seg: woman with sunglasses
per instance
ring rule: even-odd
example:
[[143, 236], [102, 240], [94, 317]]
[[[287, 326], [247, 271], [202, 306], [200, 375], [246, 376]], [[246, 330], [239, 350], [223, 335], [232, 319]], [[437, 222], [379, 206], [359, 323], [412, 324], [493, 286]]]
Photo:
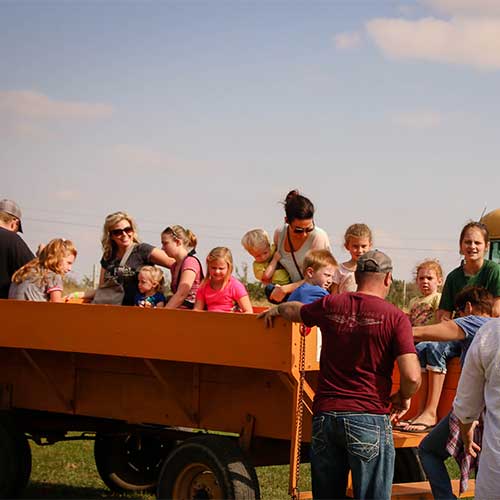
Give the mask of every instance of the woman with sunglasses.
[[[158, 265], [169, 268], [175, 264], [175, 260], [168, 256], [164, 251], [149, 244], [140, 242], [137, 233], [137, 227], [134, 220], [125, 212], [115, 212], [106, 217], [103, 229], [103, 235], [101, 240], [103, 251], [101, 262], [100, 286], [104, 283], [105, 279], [113, 277], [123, 284], [125, 294], [122, 305], [134, 305], [134, 299], [138, 291], [138, 274], [141, 267], [147, 265]], [[120, 267], [120, 262], [127, 251], [133, 244], [133, 248], [124, 265]]]
[[302, 269], [305, 254], [312, 249], [316, 250], [323, 249], [331, 250], [328, 236], [326, 232], [320, 228], [315, 226], [314, 219], [314, 206], [311, 201], [296, 190], [292, 190], [287, 195], [284, 202], [285, 214], [285, 225], [274, 232], [274, 242], [280, 257], [279, 262], [286, 270], [290, 276], [292, 283], [283, 286], [277, 285], [271, 289], [267, 288], [268, 297], [274, 302], [278, 303], [284, 300], [286, 296], [303, 283]]

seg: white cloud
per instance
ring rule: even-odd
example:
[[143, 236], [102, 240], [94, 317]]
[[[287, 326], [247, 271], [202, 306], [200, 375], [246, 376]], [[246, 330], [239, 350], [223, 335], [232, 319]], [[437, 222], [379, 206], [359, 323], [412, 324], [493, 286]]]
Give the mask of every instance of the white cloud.
[[422, 0], [422, 3], [430, 8], [443, 13], [453, 15], [476, 15], [474, 16], [500, 15], [500, 4], [499, 0]]
[[400, 126], [417, 129], [426, 129], [439, 127], [443, 121], [443, 115], [438, 112], [430, 110], [418, 110], [414, 111], [410, 111], [395, 113], [391, 115], [391, 119], [394, 124]]
[[366, 29], [368, 33], [387, 57], [398, 59], [415, 59], [456, 64], [463, 64], [485, 69], [500, 69], [500, 18], [475, 18], [457, 17], [447, 21], [431, 18], [425, 18], [415, 21], [400, 19], [379, 18], [366, 22]]
[[99, 103], [89, 103], [73, 101], [54, 100], [39, 92], [20, 90], [14, 91], [0, 91], [0, 115], [8, 115], [19, 118], [40, 119], [97, 119], [106, 118], [112, 115], [113, 109], [110, 105]]
[[335, 45], [337, 49], [350, 49], [358, 47], [361, 43], [361, 35], [357, 32], [345, 32], [337, 34], [334, 38]]

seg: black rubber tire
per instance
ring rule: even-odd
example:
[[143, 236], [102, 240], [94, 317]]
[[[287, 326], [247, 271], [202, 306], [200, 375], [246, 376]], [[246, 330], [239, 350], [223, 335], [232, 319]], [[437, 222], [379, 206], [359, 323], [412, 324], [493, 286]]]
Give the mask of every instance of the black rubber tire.
[[393, 482], [395, 484], [400, 483], [417, 482], [426, 481], [427, 479], [423, 468], [420, 461], [416, 447], [405, 447], [401, 448], [396, 448], [396, 455]]
[[114, 492], [122, 493], [134, 491], [154, 491], [158, 482], [158, 478], [163, 462], [174, 446], [174, 442], [162, 440], [158, 437], [153, 435], [129, 434], [110, 435], [97, 433], [94, 447], [94, 456], [97, 470], [104, 483]]
[[229, 438], [213, 435], [203, 435], [188, 439], [173, 450], [164, 463], [159, 478], [157, 493], [157, 499], [212, 499], [219, 498], [223, 499], [254, 500], [260, 499], [259, 483], [254, 467], [247, 461], [237, 443]]
[[18, 497], [27, 485], [31, 471], [31, 450], [26, 436], [16, 427], [12, 418], [9, 415], [3, 414], [0, 417], [0, 498], [14, 498]]

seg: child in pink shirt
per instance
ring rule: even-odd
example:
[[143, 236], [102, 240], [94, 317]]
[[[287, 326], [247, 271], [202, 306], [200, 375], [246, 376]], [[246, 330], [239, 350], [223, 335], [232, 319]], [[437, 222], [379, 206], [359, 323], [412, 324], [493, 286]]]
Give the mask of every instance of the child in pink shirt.
[[243, 313], [252, 313], [253, 309], [247, 291], [242, 283], [232, 276], [233, 264], [232, 256], [230, 250], [225, 247], [215, 247], [208, 255], [206, 260], [207, 264], [207, 276], [200, 286], [197, 292], [194, 310], [201, 310], [231, 312], [235, 310], [236, 304]]

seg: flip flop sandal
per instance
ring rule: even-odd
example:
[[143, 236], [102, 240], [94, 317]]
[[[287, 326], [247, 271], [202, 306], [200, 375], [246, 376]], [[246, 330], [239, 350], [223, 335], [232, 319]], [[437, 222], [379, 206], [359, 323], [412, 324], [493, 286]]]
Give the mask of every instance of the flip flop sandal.
[[433, 429], [436, 425], [429, 425], [422, 423], [416, 422], [414, 422], [410, 424], [411, 426], [420, 427], [417, 429], [397, 429], [403, 432], [412, 433], [426, 433]]
[[393, 425], [393, 429], [396, 430], [403, 430], [407, 425], [411, 425], [413, 422], [412, 418], [407, 420], [400, 420], [397, 424]]

